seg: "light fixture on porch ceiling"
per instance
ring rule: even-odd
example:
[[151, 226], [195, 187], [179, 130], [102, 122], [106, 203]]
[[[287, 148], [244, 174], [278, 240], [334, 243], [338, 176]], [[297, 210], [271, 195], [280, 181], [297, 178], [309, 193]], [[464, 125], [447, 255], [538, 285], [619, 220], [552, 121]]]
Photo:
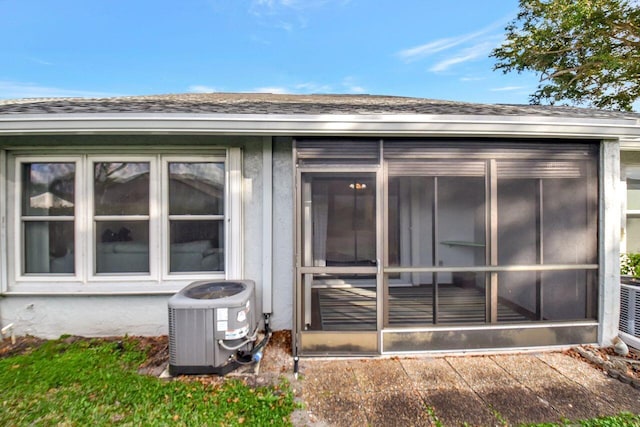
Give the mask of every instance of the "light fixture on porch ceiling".
[[364, 183], [356, 182], [352, 182], [354, 183], [349, 184], [349, 188], [356, 190], [362, 190], [367, 188], [367, 185]]

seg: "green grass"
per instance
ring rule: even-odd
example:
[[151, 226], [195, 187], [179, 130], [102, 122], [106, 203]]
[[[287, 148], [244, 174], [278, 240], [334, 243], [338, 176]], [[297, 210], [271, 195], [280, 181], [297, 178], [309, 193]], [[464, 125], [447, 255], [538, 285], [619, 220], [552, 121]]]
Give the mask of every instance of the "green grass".
[[68, 344], [63, 341], [50, 341], [29, 354], [0, 359], [0, 425], [140, 425], [290, 425], [289, 416], [296, 406], [290, 387], [286, 383], [273, 387], [249, 388], [239, 381], [229, 380], [220, 386], [208, 386], [197, 382], [165, 381], [137, 374], [137, 367], [146, 358], [136, 339], [125, 339], [121, 343], [83, 340]]
[[567, 421], [557, 424], [553, 423], [535, 424], [526, 425], [529, 427], [550, 427], [571, 426], [594, 427], [636, 427], [640, 426], [640, 415], [628, 413], [623, 413], [613, 416], [603, 417], [586, 420], [571, 422], [573, 421]]

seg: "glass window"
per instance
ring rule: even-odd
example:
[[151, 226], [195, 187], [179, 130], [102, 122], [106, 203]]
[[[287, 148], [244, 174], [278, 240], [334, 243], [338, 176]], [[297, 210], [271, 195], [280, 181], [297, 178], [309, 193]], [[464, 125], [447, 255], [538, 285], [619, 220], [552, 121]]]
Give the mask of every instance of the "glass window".
[[118, 163], [107, 162], [94, 163], [94, 191], [95, 215], [149, 215], [149, 180], [150, 164], [146, 162]]
[[[626, 253], [640, 253], [640, 165], [634, 164], [624, 164], [622, 169], [624, 178], [626, 179], [626, 223], [625, 232]], [[637, 162], [640, 160], [635, 152], [633, 153], [622, 153], [623, 159], [631, 157], [630, 161]]]
[[169, 198], [170, 272], [220, 271], [224, 271], [224, 219], [225, 169], [223, 163], [209, 162], [169, 162], [168, 166]]
[[[227, 216], [227, 174], [225, 158], [221, 150], [217, 155], [194, 157], [156, 154], [121, 156], [117, 161], [104, 155], [86, 155], [69, 157], [59, 161], [42, 161], [37, 156], [15, 156], [16, 174], [19, 184], [16, 202], [16, 240], [19, 244], [14, 262], [16, 279], [36, 288], [49, 280], [43, 276], [54, 274], [65, 274], [73, 277], [70, 281], [106, 283], [110, 280], [120, 281], [119, 276], [136, 276], [141, 280], [159, 281], [170, 273], [175, 280], [187, 279], [185, 274], [194, 275], [213, 272], [224, 273], [227, 254], [227, 228], [234, 224]], [[233, 150], [233, 165], [239, 165], [239, 150]], [[239, 180], [234, 178], [232, 185], [239, 185]], [[240, 201], [234, 199], [233, 207]]]
[[23, 257], [22, 268], [24, 274], [41, 273], [62, 273], [71, 274], [75, 272], [74, 242], [75, 236], [74, 230], [75, 220], [76, 167], [75, 163], [42, 163], [22, 163], [21, 177], [22, 187], [22, 210], [21, 214], [23, 235]]
[[95, 273], [146, 273], [150, 272], [149, 261], [149, 178], [150, 166], [149, 162], [95, 162], [94, 167], [94, 215], [96, 237], [95, 252]]

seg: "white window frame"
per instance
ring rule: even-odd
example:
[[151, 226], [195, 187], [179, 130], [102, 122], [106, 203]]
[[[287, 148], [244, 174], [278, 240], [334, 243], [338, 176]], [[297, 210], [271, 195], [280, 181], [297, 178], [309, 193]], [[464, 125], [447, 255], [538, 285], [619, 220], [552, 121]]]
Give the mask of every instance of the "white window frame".
[[[87, 245], [85, 251], [88, 255], [85, 259], [86, 270], [89, 274], [89, 280], [96, 282], [110, 282], [116, 278], [126, 278], [126, 280], [144, 279], [153, 281], [157, 281], [158, 275], [158, 262], [159, 254], [162, 250], [158, 243], [158, 233], [152, 232], [158, 229], [160, 218], [160, 199], [158, 195], [159, 189], [159, 180], [158, 161], [159, 155], [151, 156], [123, 155], [125, 156], [89, 155], [86, 161], [87, 169], [85, 182], [88, 188], [83, 189], [88, 201], [88, 213], [86, 217], [89, 222], [88, 226], [89, 234], [84, 236], [83, 242]], [[100, 236], [96, 236], [94, 186], [94, 173], [95, 163], [149, 163], [149, 213], [148, 217], [149, 225], [149, 273], [97, 273], [97, 248], [96, 244]], [[124, 215], [118, 218], [113, 217], [114, 220], [127, 220], [129, 216]]]
[[214, 276], [220, 276], [220, 272], [215, 271], [207, 272], [178, 272], [172, 273], [170, 270], [170, 223], [171, 217], [169, 214], [169, 173], [168, 168], [170, 163], [222, 163], [224, 167], [225, 182], [224, 187], [224, 209], [222, 215], [205, 215], [199, 216], [194, 220], [205, 219], [203, 220], [212, 219], [223, 221], [224, 237], [224, 243], [223, 254], [225, 262], [223, 271], [227, 271], [227, 260], [229, 256], [225, 249], [229, 247], [229, 227], [227, 226], [229, 215], [229, 172], [227, 159], [219, 156], [164, 156], [161, 161], [162, 199], [162, 245], [165, 249], [162, 254], [163, 261], [162, 276], [162, 280], [181, 279], [190, 279], [196, 276], [205, 274], [209, 277]]
[[640, 168], [640, 163], [627, 161], [628, 162], [621, 162], [620, 198], [621, 204], [621, 228], [620, 253], [624, 254], [628, 252], [629, 243], [628, 238], [627, 219], [640, 218], [640, 210], [633, 210], [628, 208], [628, 201], [627, 194], [628, 196], [627, 180], [630, 174], [626, 172], [630, 169], [632, 169], [637, 172]]
[[[12, 203], [13, 208], [12, 212], [14, 220], [9, 239], [14, 249], [13, 251], [8, 251], [9, 259], [9, 274], [17, 280], [27, 283], [38, 283], [43, 282], [47, 284], [61, 281], [77, 283], [81, 282], [85, 272], [80, 261], [84, 248], [78, 243], [82, 241], [80, 237], [84, 227], [83, 219], [77, 214], [85, 209], [83, 197], [78, 197], [81, 179], [84, 175], [82, 156], [16, 156], [12, 165], [13, 169], [11, 172], [15, 185], [9, 187], [9, 199]], [[76, 251], [74, 255], [75, 273], [71, 274], [67, 273], [37, 273], [27, 274], [23, 273], [23, 261], [22, 256], [24, 249], [24, 239], [22, 213], [22, 173], [23, 165], [31, 163], [75, 163], [74, 194], [74, 247]]]
[[[206, 149], [199, 147], [151, 151], [147, 149], [126, 148], [124, 154], [115, 156], [90, 148], [67, 150], [69, 154], [46, 155], [36, 152], [7, 153], [6, 164], [9, 172], [7, 182], [7, 240], [12, 248], [7, 252], [7, 294], [83, 294], [87, 295], [148, 294], [171, 294], [195, 280], [242, 278], [242, 152], [239, 147]], [[224, 271], [215, 271], [169, 273], [168, 204], [168, 162], [223, 162], [225, 169], [224, 222]], [[93, 199], [93, 165], [100, 162], [142, 162], [150, 162], [149, 258], [150, 262], [150, 273], [105, 273], [95, 274], [95, 246], [96, 242]], [[52, 273], [48, 274], [23, 274], [21, 269], [23, 246], [21, 229], [22, 163], [64, 162], [76, 164], [75, 254], [75, 274]], [[181, 156], [182, 151], [190, 154]]]
[[2, 149], [0, 151], [0, 292], [5, 293], [8, 289], [7, 285], [8, 281], [8, 267], [9, 265], [7, 255], [7, 226], [8, 222], [7, 217], [9, 202], [7, 191], [8, 172], [7, 169], [7, 157], [6, 150]]

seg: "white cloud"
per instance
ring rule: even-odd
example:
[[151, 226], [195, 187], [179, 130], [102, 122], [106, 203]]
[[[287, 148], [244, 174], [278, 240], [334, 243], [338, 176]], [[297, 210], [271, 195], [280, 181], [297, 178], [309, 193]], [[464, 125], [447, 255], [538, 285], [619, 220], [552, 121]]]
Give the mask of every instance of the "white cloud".
[[318, 84], [311, 82], [306, 83], [302, 83], [294, 85], [295, 92], [314, 93], [327, 93], [332, 92], [332, 86], [325, 84]]
[[367, 92], [365, 88], [361, 86], [356, 83], [356, 79], [353, 77], [349, 76], [344, 78], [342, 82], [342, 86], [346, 89], [347, 92], [352, 93], [365, 93]]
[[253, 0], [250, 8], [251, 12], [258, 14], [262, 12], [271, 12], [276, 11], [279, 9], [284, 9], [307, 10], [321, 7], [328, 3], [348, 3], [344, 0]]
[[401, 58], [408, 62], [410, 62], [430, 56], [438, 52], [450, 49], [464, 43], [475, 39], [486, 34], [487, 30], [483, 28], [483, 30], [476, 32], [463, 35], [457, 37], [443, 38], [418, 46], [400, 51], [398, 54]]
[[27, 59], [34, 63], [41, 65], [48, 65], [46, 66], [54, 65], [54, 64], [50, 62], [39, 58], [33, 57], [28, 57]]
[[219, 91], [215, 88], [209, 86], [203, 85], [190, 85], [188, 88], [188, 92], [193, 93], [210, 93], [217, 92]]
[[351, 0], [252, 0], [249, 7], [249, 13], [263, 21], [262, 24], [291, 32], [301, 28], [307, 27], [309, 16], [312, 12], [330, 5], [344, 5]]
[[350, 93], [361, 93], [359, 94], [365, 93], [367, 92], [365, 88], [361, 86], [356, 85], [352, 85], [347, 88]]
[[0, 81], [0, 99], [25, 98], [74, 97], [83, 97], [98, 98], [118, 96], [119, 94], [78, 89], [70, 89], [45, 86], [29, 82]]
[[484, 77], [463, 77], [459, 79], [461, 80], [459, 81], [468, 82], [481, 81], [487, 79]]
[[438, 61], [436, 64], [429, 68], [429, 71], [436, 72], [441, 72], [447, 70], [454, 65], [470, 61], [482, 57], [486, 57], [496, 44], [489, 41], [484, 41], [480, 43], [456, 52], [451, 56]]
[[[295, 28], [295, 24], [285, 21], [280, 21], [275, 23], [274, 22], [274, 27], [281, 29], [288, 32], [292, 32]], [[299, 27], [303, 27], [307, 25], [302, 25]]]
[[295, 84], [288, 86], [272, 86], [260, 87], [253, 90], [256, 92], [262, 93], [285, 94], [298, 94], [321, 93], [329, 93], [332, 91], [332, 87], [329, 85], [324, 85], [318, 84], [311, 82], [306, 83], [301, 83]]
[[491, 88], [490, 90], [494, 92], [501, 92], [516, 91], [526, 89], [526, 87], [524, 86], [505, 86], [503, 87]]
[[355, 77], [347, 76], [340, 83], [332, 84], [322, 84], [314, 82], [305, 82], [282, 86], [266, 86], [253, 89], [253, 92], [263, 93], [284, 94], [317, 94], [340, 93], [366, 93], [366, 89], [356, 83]]
[[288, 94], [292, 92], [288, 89], [284, 87], [271, 86], [269, 87], [260, 87], [253, 90], [253, 92], [262, 93], [283, 94]]
[[509, 19], [505, 18], [492, 23], [480, 30], [456, 36], [437, 39], [421, 45], [401, 50], [396, 55], [406, 63], [409, 63], [430, 58], [435, 62], [429, 67], [429, 71], [434, 72], [441, 72], [450, 69], [452, 66], [477, 59], [483, 57], [487, 57], [493, 48], [499, 45], [503, 38], [502, 33], [502, 28]]

